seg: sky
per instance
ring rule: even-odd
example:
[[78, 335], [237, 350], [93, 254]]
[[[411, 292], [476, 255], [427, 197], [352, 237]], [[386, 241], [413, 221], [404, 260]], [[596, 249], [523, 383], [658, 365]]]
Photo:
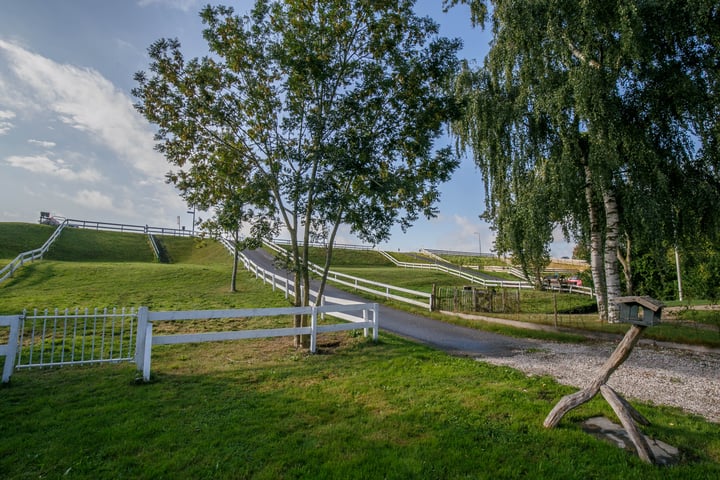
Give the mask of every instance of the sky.
[[[134, 73], [149, 68], [148, 47], [159, 38], [179, 38], [186, 59], [207, 54], [198, 12], [208, 0], [1, 0], [0, 5], [0, 222], [38, 222], [41, 210], [55, 216], [94, 221], [191, 229], [192, 215], [174, 187], [164, 182], [170, 166], [154, 149], [153, 128], [133, 107]], [[451, 180], [442, 186], [438, 217], [418, 220], [405, 234], [398, 226], [380, 249], [414, 251], [424, 248], [487, 253], [492, 250], [494, 235], [489, 226], [478, 218], [485, 208], [482, 176], [471, 160], [465, 157]], [[415, 12], [432, 17], [439, 25], [442, 36], [462, 38], [464, 45], [459, 57], [481, 64], [489, 48], [490, 33], [471, 27], [467, 8], [461, 5], [444, 14], [441, 0], [419, 0]], [[571, 256], [572, 246], [560, 241], [552, 245], [553, 256]], [[252, 8], [251, 0], [219, 2], [233, 6], [241, 14]], [[360, 244], [346, 229], [339, 233], [337, 243]], [[447, 135], [439, 140], [438, 147], [454, 143]]]

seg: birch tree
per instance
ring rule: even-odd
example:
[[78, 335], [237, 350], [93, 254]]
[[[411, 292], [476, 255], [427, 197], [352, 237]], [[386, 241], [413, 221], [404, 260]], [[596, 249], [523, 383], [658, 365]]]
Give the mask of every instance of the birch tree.
[[[545, 211], [545, 217], [534, 220], [563, 226], [567, 232], [590, 240], [591, 264], [600, 318], [615, 321], [616, 309], [612, 300], [621, 293], [618, 251], [623, 250], [623, 261], [629, 269], [632, 237], [654, 235], [665, 238], [673, 234], [673, 212], [681, 211], [682, 198], [695, 194], [687, 185], [698, 181], [717, 196], [717, 147], [718, 129], [717, 82], [719, 13], [717, 3], [701, 0], [579, 2], [568, 0], [512, 1], [498, 0], [488, 2], [490, 15], [475, 17], [477, 23], [491, 22], [493, 34], [491, 49], [481, 69], [465, 69], [457, 81], [458, 95], [470, 104], [466, 115], [452, 126], [461, 147], [470, 150], [485, 176], [488, 207], [504, 202], [511, 191], [504, 187], [522, 172], [542, 169], [554, 172], [545, 178], [560, 185], [556, 200]], [[497, 231], [516, 228], [494, 217]], [[480, 14], [485, 2], [469, 1]]]

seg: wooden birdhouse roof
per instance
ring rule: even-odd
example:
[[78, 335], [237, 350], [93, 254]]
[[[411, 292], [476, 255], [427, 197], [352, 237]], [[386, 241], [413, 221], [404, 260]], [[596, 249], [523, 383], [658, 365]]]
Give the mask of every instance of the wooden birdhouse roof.
[[614, 303], [619, 304], [627, 304], [625, 305], [637, 304], [654, 312], [658, 312], [660, 310], [664, 307], [663, 303], [657, 300], [647, 296], [625, 296], [623, 297], [617, 297], [614, 299]]

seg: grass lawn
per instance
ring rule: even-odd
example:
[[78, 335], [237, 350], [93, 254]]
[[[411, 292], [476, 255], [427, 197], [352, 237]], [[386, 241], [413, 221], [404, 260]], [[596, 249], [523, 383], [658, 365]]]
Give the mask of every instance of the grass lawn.
[[[39, 478], [113, 479], [290, 478], [440, 478], [578, 478], [658, 479], [717, 478], [720, 474], [720, 426], [670, 408], [632, 402], [652, 423], [644, 432], [682, 449], [681, 464], [669, 468], [645, 465], [636, 457], [581, 431], [580, 421], [598, 415], [614, 416], [608, 404], [597, 399], [567, 414], [557, 429], [546, 430], [541, 423], [560, 397], [575, 390], [546, 377], [529, 377], [513, 369], [488, 365], [469, 358], [459, 358], [383, 333], [378, 344], [352, 332], [321, 335], [315, 356], [293, 348], [289, 338], [154, 347], [151, 383], [140, 382], [133, 364], [21, 370], [13, 374], [11, 383], [0, 387], [0, 476], [4, 479]], [[121, 242], [95, 242], [106, 261], [75, 262], [71, 250], [66, 260], [42, 261], [22, 268], [12, 280], [0, 285], [0, 314], [17, 312], [23, 308], [126, 307], [146, 305], [156, 310], [287, 306], [284, 296], [241, 272], [238, 293], [228, 293], [231, 257], [217, 243], [162, 239], [175, 264], [136, 261], [119, 263], [106, 259], [139, 246]], [[190, 322], [186, 328], [201, 330], [203, 325]], [[276, 326], [278, 319], [260, 319]]]
[[133, 366], [116, 365], [25, 371], [14, 374], [11, 385], [0, 389], [0, 430], [0, 470], [5, 478], [254, 478], [265, 479], [288, 478], [445, 478], [620, 478], [624, 479], [717, 478], [720, 472], [720, 426], [666, 408], [635, 404], [654, 424], [643, 431], [682, 448], [682, 464], [672, 467], [652, 467], [626, 452], [584, 433], [578, 423], [589, 416], [613, 414], [605, 403], [597, 399], [568, 414], [558, 428], [548, 431], [541, 424], [557, 399], [573, 390], [558, 385], [550, 378], [530, 377], [508, 368], [492, 366], [466, 358], [458, 358], [384, 334], [378, 344], [360, 337], [343, 334], [321, 339], [319, 354], [309, 355], [292, 348], [288, 339], [245, 341], [159, 347], [153, 350], [153, 382], [138, 384]]

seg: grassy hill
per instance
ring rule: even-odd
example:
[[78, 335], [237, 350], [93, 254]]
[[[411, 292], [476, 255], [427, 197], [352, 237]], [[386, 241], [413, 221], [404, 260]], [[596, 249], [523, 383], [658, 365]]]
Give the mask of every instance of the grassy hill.
[[154, 262], [153, 252], [146, 235], [135, 233], [97, 231], [74, 228], [65, 228], [62, 233], [51, 247], [46, 258], [52, 260], [79, 262]]
[[[0, 284], [0, 314], [18, 314], [24, 309], [84, 309], [146, 306], [156, 309], [185, 309], [240, 308], [263, 306], [286, 306], [287, 302], [282, 295], [270, 291], [259, 282], [238, 282], [239, 293], [230, 293], [229, 288], [232, 258], [223, 246], [213, 241], [198, 242], [191, 238], [156, 237], [162, 242], [174, 263], [160, 264], [155, 262], [146, 236], [141, 234], [97, 231], [66, 228], [43, 261], [27, 264], [16, 272], [14, 277]], [[37, 232], [51, 234], [53, 228], [24, 224], [0, 224], [0, 236], [15, 238], [13, 245], [31, 245], [28, 249], [36, 248], [46, 241]], [[40, 239], [38, 246], [31, 244]]]
[[52, 234], [56, 227], [46, 225], [22, 223], [4, 222], [0, 224], [0, 259], [11, 261], [20, 253], [36, 249], [42, 246]]

